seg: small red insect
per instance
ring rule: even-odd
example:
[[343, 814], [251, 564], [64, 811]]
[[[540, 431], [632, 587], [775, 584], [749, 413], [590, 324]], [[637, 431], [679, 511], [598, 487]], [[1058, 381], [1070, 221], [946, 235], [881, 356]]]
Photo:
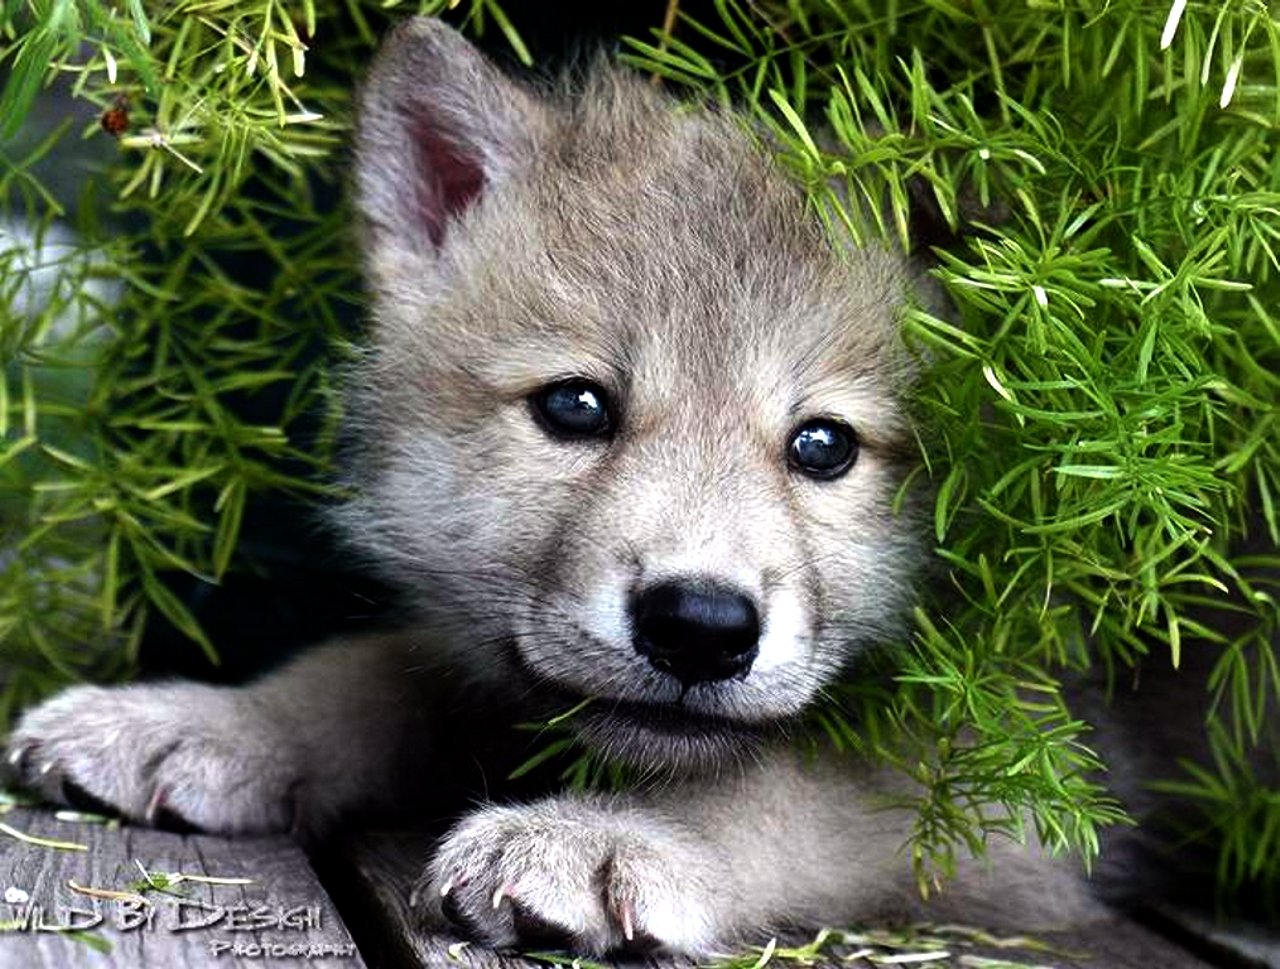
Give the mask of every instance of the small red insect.
[[112, 107], [104, 111], [100, 118], [100, 123], [104, 131], [117, 138], [127, 131], [130, 123], [128, 98], [121, 95], [116, 98]]

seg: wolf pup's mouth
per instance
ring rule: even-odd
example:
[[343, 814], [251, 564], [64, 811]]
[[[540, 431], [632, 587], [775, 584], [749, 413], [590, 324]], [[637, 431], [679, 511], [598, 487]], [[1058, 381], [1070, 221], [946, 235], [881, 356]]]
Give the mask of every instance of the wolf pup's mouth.
[[597, 710], [589, 707], [574, 721], [577, 732], [585, 742], [606, 755], [643, 769], [707, 770], [741, 760], [761, 745], [769, 731], [765, 728], [726, 719], [690, 713], [670, 705], [642, 704], [611, 704], [602, 702]]
[[748, 722], [693, 710], [675, 703], [633, 701], [602, 698], [585, 698], [561, 687], [544, 684], [544, 689], [567, 709], [579, 708], [567, 722], [587, 745], [605, 755], [642, 769], [710, 769], [747, 756], [781, 728], [778, 724]]

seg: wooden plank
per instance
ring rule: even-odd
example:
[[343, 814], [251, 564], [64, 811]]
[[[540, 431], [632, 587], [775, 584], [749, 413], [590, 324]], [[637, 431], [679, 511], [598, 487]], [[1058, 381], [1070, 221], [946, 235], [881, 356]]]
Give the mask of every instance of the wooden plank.
[[[444, 931], [424, 930], [409, 904], [410, 891], [429, 855], [430, 840], [419, 832], [368, 832], [350, 837], [323, 865], [332, 892], [339, 883], [345, 887], [337, 897], [351, 921], [359, 921], [361, 947], [373, 964], [394, 969], [449, 965], [474, 969], [529, 969], [542, 963], [510, 954], [498, 954], [473, 945], [458, 947], [459, 938]], [[1017, 934], [1007, 924], [992, 930], [990, 920], [999, 900], [974, 899], [970, 905], [952, 895], [944, 908], [911, 912], [910, 921], [923, 918], [946, 929], [918, 929], [917, 938], [941, 940], [950, 956], [920, 964], [935, 969], [983, 966], [982, 958], [1016, 965], [1059, 969], [1207, 969], [1212, 964], [1120, 914], [1101, 909], [1102, 917], [1050, 932], [1031, 933], [1034, 944], [992, 945], [972, 930], [986, 930], [1004, 943]], [[871, 944], [856, 938], [832, 948], [815, 967], [871, 967], [875, 963], [847, 958], [851, 953]], [[880, 956], [927, 951], [928, 945], [923, 941], [903, 949], [877, 948]], [[655, 969], [685, 969], [692, 964], [668, 959], [647, 961]], [[813, 936], [795, 936], [784, 941], [793, 945], [809, 941]], [[874, 938], [877, 927], [859, 927]]]
[[[226, 839], [200, 835], [184, 836], [129, 826], [59, 821], [51, 811], [21, 808], [0, 815], [0, 822], [29, 835], [84, 845], [87, 850], [63, 850], [24, 843], [11, 834], [0, 833], [0, 917], [7, 931], [0, 932], [0, 967], [116, 967], [122, 969], [289, 964], [340, 969], [360, 969], [364, 964], [343, 922], [297, 845], [283, 837]], [[73, 889], [69, 883], [95, 890], [135, 892], [144, 875], [139, 864], [149, 872], [250, 879], [251, 884], [215, 884], [189, 881], [173, 886], [173, 894], [147, 890], [146, 901], [97, 897]], [[65, 932], [67, 926], [86, 926], [83, 932]]]
[[535, 964], [527, 960], [500, 955], [472, 945], [458, 945], [464, 940], [448, 933], [425, 932], [409, 902], [414, 882], [424, 869], [433, 839], [420, 831], [400, 832], [366, 832], [354, 834], [320, 858], [314, 859], [328, 888], [352, 924], [358, 926], [361, 948], [372, 964], [383, 969], [409, 969], [451, 965], [463, 969], [524, 969]]

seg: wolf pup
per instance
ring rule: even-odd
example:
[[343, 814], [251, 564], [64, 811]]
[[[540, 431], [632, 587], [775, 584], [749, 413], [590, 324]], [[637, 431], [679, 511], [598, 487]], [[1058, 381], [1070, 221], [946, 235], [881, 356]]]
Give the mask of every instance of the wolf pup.
[[78, 790], [140, 822], [175, 816], [206, 831], [321, 830], [336, 818], [401, 798], [406, 781], [441, 789], [457, 782], [457, 764], [494, 753], [478, 737], [489, 723], [508, 725], [593, 700], [570, 722], [586, 744], [649, 775], [652, 782], [613, 796], [560, 793], [471, 810], [446, 836], [427, 866], [419, 897], [485, 943], [507, 946], [553, 930], [587, 953], [646, 946], [700, 955], [769, 926], [862, 919], [912, 891], [901, 848], [912, 815], [885, 807], [892, 782], [847, 760], [802, 758], [785, 743], [786, 726], [861, 655], [898, 635], [922, 554], [910, 522], [890, 509], [912, 455], [902, 400], [909, 372], [895, 336], [904, 296], [920, 280], [901, 253], [833, 245], [795, 187], [733, 116], [675, 104], [635, 78], [602, 66], [574, 93], [538, 94], [505, 77], [447, 26], [415, 18], [393, 32], [362, 91], [355, 178], [373, 308], [372, 344], [352, 379], [358, 497], [340, 514], [353, 542], [382, 563], [420, 607], [420, 620], [404, 634], [331, 644], [243, 688], [177, 683], [73, 688], [27, 713], [10, 739], [11, 761], [50, 799]]

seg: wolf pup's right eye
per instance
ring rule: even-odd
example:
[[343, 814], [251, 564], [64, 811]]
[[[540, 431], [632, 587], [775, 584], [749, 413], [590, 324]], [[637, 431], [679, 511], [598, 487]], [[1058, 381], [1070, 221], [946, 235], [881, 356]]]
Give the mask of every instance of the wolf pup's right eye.
[[605, 390], [594, 382], [580, 378], [572, 378], [551, 384], [534, 393], [530, 398], [531, 407], [539, 423], [551, 436], [562, 439], [604, 438], [614, 430]]

